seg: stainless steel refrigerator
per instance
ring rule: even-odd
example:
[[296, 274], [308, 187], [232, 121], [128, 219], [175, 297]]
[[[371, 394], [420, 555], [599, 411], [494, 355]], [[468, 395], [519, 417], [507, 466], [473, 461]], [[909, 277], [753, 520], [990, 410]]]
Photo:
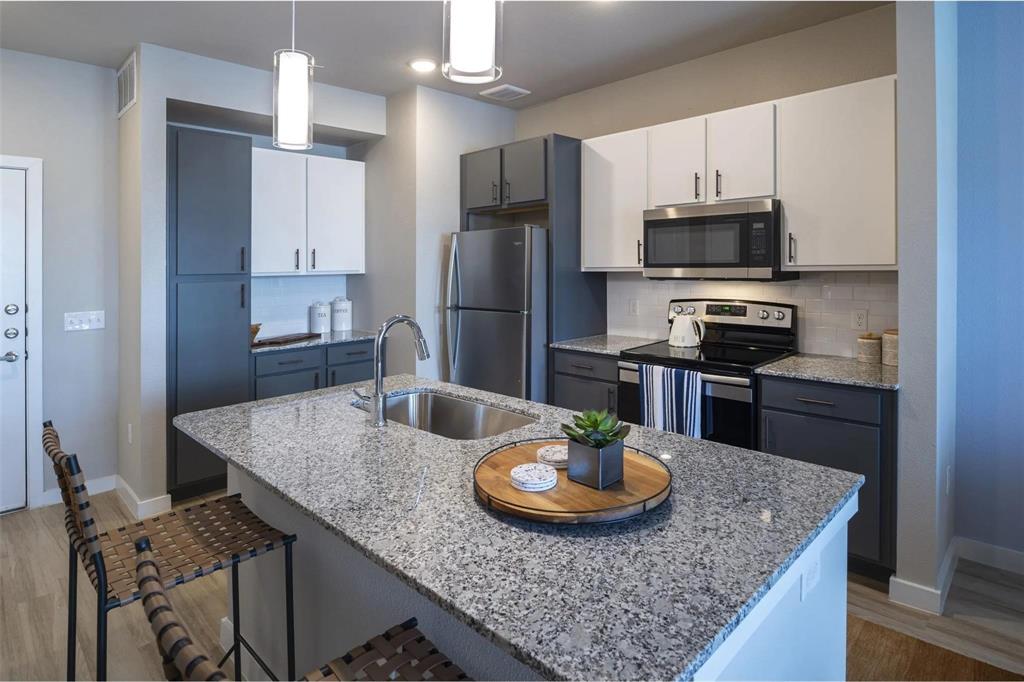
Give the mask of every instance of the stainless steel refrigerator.
[[546, 403], [547, 285], [547, 230], [537, 226], [526, 226], [458, 232], [451, 235], [445, 302], [445, 327], [448, 356], [448, 378], [452, 383]]

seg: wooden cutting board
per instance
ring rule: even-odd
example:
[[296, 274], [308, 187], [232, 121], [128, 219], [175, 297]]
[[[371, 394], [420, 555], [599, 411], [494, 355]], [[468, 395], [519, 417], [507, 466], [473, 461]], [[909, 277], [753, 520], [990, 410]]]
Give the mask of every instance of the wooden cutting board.
[[268, 337], [252, 342], [251, 346], [254, 348], [283, 345], [319, 338], [323, 335], [316, 333], [298, 333], [280, 336]]
[[565, 469], [557, 469], [558, 481], [554, 488], [541, 492], [524, 492], [511, 485], [510, 470], [517, 465], [537, 461], [536, 454], [538, 449], [547, 445], [565, 445], [566, 439], [546, 439], [505, 445], [486, 454], [474, 467], [474, 489], [481, 502], [490, 509], [536, 521], [575, 524], [620, 521], [643, 513], [658, 506], [668, 497], [671, 487], [671, 473], [661, 461], [646, 453], [632, 448], [624, 448], [624, 479], [602, 491], [569, 480]]

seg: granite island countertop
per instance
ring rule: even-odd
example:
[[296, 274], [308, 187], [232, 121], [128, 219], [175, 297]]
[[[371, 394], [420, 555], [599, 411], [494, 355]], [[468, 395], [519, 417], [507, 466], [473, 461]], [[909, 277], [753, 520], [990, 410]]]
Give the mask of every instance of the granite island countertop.
[[797, 354], [758, 368], [754, 372], [762, 375], [865, 387], [886, 390], [899, 390], [898, 367], [860, 362], [855, 358], [827, 355]]
[[318, 337], [283, 345], [251, 347], [251, 353], [258, 353], [306, 348], [320, 346], [371, 340], [375, 339], [376, 333], [362, 330], [347, 330], [330, 332], [322, 334]]
[[556, 349], [607, 355], [618, 357], [623, 350], [656, 342], [658, 339], [620, 335], [601, 334], [550, 343], [551, 348]]
[[557, 436], [570, 411], [403, 374], [385, 379], [389, 391], [427, 390], [476, 400], [535, 416], [538, 422], [485, 440], [455, 441], [393, 423], [380, 430], [369, 426], [366, 413], [353, 406], [350, 385], [176, 416], [174, 425], [543, 676], [567, 679], [664, 679], [692, 677], [808, 545], [856, 493], [864, 479], [856, 474], [635, 426], [626, 443], [663, 458], [673, 473], [672, 494], [664, 504], [642, 516], [612, 525], [555, 526], [501, 517], [485, 510], [474, 497], [471, 472], [481, 455], [510, 441]]

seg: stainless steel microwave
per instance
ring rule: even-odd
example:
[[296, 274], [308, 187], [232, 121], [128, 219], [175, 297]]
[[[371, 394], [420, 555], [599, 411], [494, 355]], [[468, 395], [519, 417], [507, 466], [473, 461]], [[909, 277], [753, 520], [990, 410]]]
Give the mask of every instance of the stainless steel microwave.
[[653, 279], [700, 279], [772, 281], [798, 279], [799, 272], [782, 272], [782, 248], [781, 205], [777, 198], [701, 205], [660, 208], [644, 211], [643, 275]]

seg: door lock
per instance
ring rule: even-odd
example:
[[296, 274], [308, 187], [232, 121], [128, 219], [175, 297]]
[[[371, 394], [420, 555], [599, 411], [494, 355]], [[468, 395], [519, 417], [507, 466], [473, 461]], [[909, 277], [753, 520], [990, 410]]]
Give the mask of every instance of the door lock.
[[15, 304], [7, 304], [4, 308], [4, 312], [9, 315], [16, 315], [19, 311], [19, 307]]
[[19, 333], [18, 329], [11, 327], [13, 328], [7, 328], [4, 332], [4, 336], [8, 339], [14, 339], [18, 337]]

